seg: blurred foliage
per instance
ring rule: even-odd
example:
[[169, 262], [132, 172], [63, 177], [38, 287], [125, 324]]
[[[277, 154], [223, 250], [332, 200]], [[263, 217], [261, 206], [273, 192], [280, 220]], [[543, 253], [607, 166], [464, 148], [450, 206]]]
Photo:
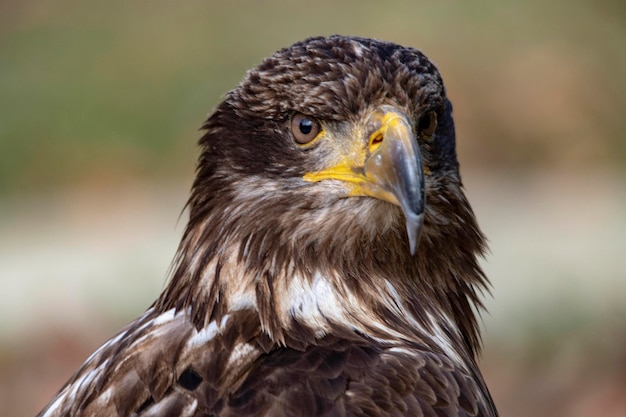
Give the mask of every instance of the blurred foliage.
[[160, 178], [191, 175], [195, 157], [196, 130], [216, 102], [243, 77], [246, 70], [273, 51], [309, 36], [337, 33], [380, 38], [420, 48], [440, 66], [455, 107], [463, 163], [506, 169], [620, 166], [626, 161], [626, 47], [626, 7], [622, 1], [531, 1], [429, 2], [401, 1], [383, 2], [319, 0], [315, 2], [278, 0], [218, 2], [214, 1], [86, 2], [75, 0], [27, 0], [18, 2], [0, 1], [0, 193], [22, 193], [54, 186], [119, 181], [132, 177]]

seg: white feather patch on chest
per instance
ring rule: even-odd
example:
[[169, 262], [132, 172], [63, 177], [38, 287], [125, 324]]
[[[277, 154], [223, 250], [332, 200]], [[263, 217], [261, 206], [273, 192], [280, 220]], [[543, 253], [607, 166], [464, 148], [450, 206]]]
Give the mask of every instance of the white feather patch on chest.
[[[401, 340], [411, 339], [411, 335], [403, 334], [373, 313], [370, 306], [366, 305], [346, 288], [336, 288], [336, 282], [316, 272], [312, 279], [306, 279], [296, 274], [288, 280], [285, 296], [281, 297], [280, 308], [286, 324], [288, 318], [292, 318], [316, 330], [316, 337], [323, 337], [330, 329], [331, 325], [342, 325], [365, 334], [371, 333], [368, 329], [376, 329], [378, 333], [388, 336], [376, 336], [369, 334], [372, 338], [382, 342], [394, 344]], [[426, 316], [428, 321], [425, 323], [419, 320], [407, 309], [392, 282], [387, 279], [380, 278], [384, 285], [378, 294], [378, 299], [395, 315], [406, 321], [420, 334], [431, 339], [440, 347], [444, 354], [456, 363], [464, 366], [464, 362], [451, 336], [458, 335], [458, 329], [454, 322], [443, 313], [437, 317], [430, 313]]]
[[317, 330], [316, 336], [322, 336], [328, 331], [329, 321], [339, 323], [345, 321], [345, 311], [343, 306], [346, 300], [340, 301], [336, 290], [327, 278], [318, 273], [310, 280], [297, 275], [293, 276], [288, 282], [285, 295], [282, 299], [281, 308], [284, 317], [290, 316]]

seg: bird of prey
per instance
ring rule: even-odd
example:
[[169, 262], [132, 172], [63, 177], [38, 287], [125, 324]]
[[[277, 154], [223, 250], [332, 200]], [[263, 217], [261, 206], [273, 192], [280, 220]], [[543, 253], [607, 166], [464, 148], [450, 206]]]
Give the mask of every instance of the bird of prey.
[[226, 96], [204, 123], [200, 155], [188, 205], [189, 220], [176, 255], [169, 283], [151, 308], [94, 352], [41, 413], [42, 417], [75, 416], [298, 416], [498, 416], [477, 364], [480, 342], [477, 316], [481, 308], [480, 294], [489, 283], [477, 263], [485, 249], [485, 240], [463, 191], [456, 154], [452, 108], [438, 70], [425, 55], [415, 49], [373, 39], [333, 36], [310, 38], [276, 52], [247, 73], [242, 82]]

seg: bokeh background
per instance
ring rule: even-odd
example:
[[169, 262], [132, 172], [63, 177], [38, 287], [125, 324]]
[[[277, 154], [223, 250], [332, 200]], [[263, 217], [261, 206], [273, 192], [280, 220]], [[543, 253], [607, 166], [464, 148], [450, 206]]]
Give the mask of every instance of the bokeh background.
[[414, 1], [213, 1], [87, 2], [76, 0], [25, 0], [17, 2], [0, 1], [0, 416], [33, 416], [93, 350], [150, 304], [162, 288], [187, 216], [182, 210], [193, 176], [199, 125], [225, 92], [234, 87], [249, 68], [277, 49], [311, 35], [346, 34], [380, 38], [422, 49], [439, 66], [454, 104], [462, 172], [470, 200], [491, 243], [491, 251], [483, 264], [493, 283], [492, 295], [486, 294], [483, 370], [502, 416], [626, 416], [626, 3], [620, 0], [568, 0], [515, 2], [508, 0], [418, 2]]

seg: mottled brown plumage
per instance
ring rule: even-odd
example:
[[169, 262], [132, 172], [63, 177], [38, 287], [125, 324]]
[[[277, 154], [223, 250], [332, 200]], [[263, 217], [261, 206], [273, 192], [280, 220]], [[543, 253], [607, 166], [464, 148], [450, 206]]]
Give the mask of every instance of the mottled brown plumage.
[[[250, 72], [206, 120], [196, 178], [188, 205], [190, 218], [178, 252], [170, 283], [152, 307], [93, 354], [40, 416], [494, 416], [498, 415], [475, 362], [480, 346], [475, 310], [481, 308], [478, 293], [488, 284], [476, 260], [484, 251], [484, 240], [463, 192], [455, 151], [455, 137], [450, 105], [440, 75], [432, 63], [417, 50], [374, 40], [336, 36], [309, 39], [275, 53]], [[302, 114], [319, 124], [322, 133], [309, 144], [295, 143], [290, 121], [294, 114]], [[395, 183], [416, 174], [423, 183], [423, 191], [415, 181], [399, 191], [388, 188], [387, 173]], [[389, 154], [414, 167], [411, 172], [387, 165]], [[414, 226], [420, 233], [415, 255], [411, 254], [408, 236]], [[375, 189], [357, 182], [381, 173]], [[338, 170], [348, 162], [352, 177], [345, 184]], [[379, 156], [384, 168], [366, 165]], [[400, 204], [406, 193], [412, 205]], [[406, 141], [391, 149], [398, 137]]]

